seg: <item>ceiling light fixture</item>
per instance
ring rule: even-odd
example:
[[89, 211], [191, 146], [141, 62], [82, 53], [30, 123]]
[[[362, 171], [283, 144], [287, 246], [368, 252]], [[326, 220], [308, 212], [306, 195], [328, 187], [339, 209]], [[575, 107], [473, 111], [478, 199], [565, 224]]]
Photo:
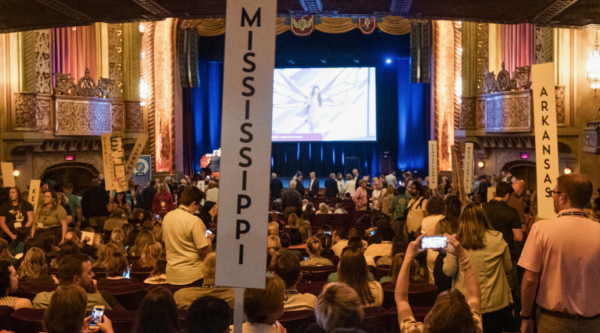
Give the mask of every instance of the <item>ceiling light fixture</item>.
[[586, 70], [588, 73], [588, 80], [592, 89], [593, 89], [595, 93], [598, 88], [600, 88], [600, 55], [599, 46], [600, 46], [598, 34], [598, 30], [596, 30], [596, 36], [594, 44], [594, 49], [590, 53], [587, 64]]

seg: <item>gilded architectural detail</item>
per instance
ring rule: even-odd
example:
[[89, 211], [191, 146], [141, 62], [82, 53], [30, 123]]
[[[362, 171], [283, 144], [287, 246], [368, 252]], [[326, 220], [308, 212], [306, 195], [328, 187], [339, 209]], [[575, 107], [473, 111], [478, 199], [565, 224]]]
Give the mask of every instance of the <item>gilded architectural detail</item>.
[[118, 99], [122, 98], [123, 91], [122, 87], [123, 83], [123, 24], [110, 24], [108, 25], [109, 69], [109, 98]]
[[35, 52], [36, 60], [35, 67], [36, 73], [36, 92], [50, 94], [52, 85], [51, 84], [51, 45], [50, 32], [49, 28], [44, 30], [36, 30], [36, 37]]
[[505, 66], [502, 62], [502, 68], [496, 79], [494, 72], [488, 73], [486, 69], [483, 84], [483, 93], [487, 94], [507, 91], [524, 89], [525, 90], [530, 89], [531, 84], [530, 77], [530, 66], [519, 67], [513, 72], [513, 76], [511, 79], [509, 72], [505, 70]]
[[36, 129], [36, 93], [16, 93], [15, 104], [15, 127], [21, 129]]
[[582, 150], [587, 153], [600, 154], [600, 143], [598, 139], [599, 138], [600, 124], [598, 123], [590, 123], [588, 127], [584, 128], [584, 146]]
[[46, 131], [51, 130], [51, 103], [50, 96], [44, 96], [38, 95], [36, 99], [36, 126], [38, 130]]
[[[52, 153], [35, 153], [33, 159], [32, 178], [40, 179], [45, 171], [52, 166], [64, 163], [65, 156], [65, 152], [56, 152]], [[103, 170], [103, 166], [102, 155], [97, 152], [83, 152], [77, 151], [77, 161], [80, 162], [90, 164], [97, 170]]]
[[112, 129], [113, 131], [117, 131], [119, 132], [124, 130], [124, 104], [120, 103], [112, 103], [111, 105], [112, 119]]
[[489, 29], [487, 23], [478, 23], [477, 26], [477, 79], [478, 94], [484, 94], [484, 79], [487, 72], [489, 68]]
[[143, 117], [142, 108], [139, 101], [125, 101], [125, 130], [128, 132], [143, 132]]
[[72, 78], [70, 72], [69, 74], [61, 73], [55, 73], [56, 82], [54, 86], [55, 94], [66, 95], [77, 95], [77, 86], [74, 82], [74, 78]]
[[477, 129], [481, 129], [485, 128], [486, 118], [486, 104], [484, 100], [477, 99], [476, 104], [476, 127]]
[[105, 133], [110, 133], [112, 130], [112, 122], [111, 105], [109, 101], [101, 99], [93, 99], [77, 97], [64, 97], [56, 96], [56, 135], [97, 135]]
[[477, 125], [476, 106], [476, 97], [463, 97], [461, 105], [462, 106], [461, 111], [461, 116], [460, 129], [475, 129]]
[[515, 131], [531, 131], [531, 119], [530, 96], [528, 92], [527, 94], [520, 94], [516, 96], [513, 94], [505, 94], [494, 96], [489, 96], [486, 100], [486, 131], [500, 131], [504, 132]]
[[155, 87], [154, 91], [155, 95], [155, 139], [156, 161], [156, 171], [161, 172], [170, 172], [172, 169], [172, 160], [173, 156], [172, 151], [173, 140], [172, 131], [172, 119], [174, 111], [174, 83], [173, 24], [173, 19], [168, 19], [157, 23], [156, 24], [154, 43], [161, 46], [154, 49], [154, 65], [155, 70], [154, 77]]
[[566, 86], [555, 86], [555, 98], [556, 104], [557, 124], [560, 125], [566, 125], [566, 107], [565, 100]]

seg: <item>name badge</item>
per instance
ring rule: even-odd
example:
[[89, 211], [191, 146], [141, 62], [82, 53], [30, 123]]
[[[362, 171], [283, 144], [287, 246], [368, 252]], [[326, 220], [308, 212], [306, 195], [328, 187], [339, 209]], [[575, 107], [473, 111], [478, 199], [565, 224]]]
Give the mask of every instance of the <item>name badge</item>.
[[20, 228], [22, 227], [22, 223], [18, 222], [16, 222], [15, 221], [14, 226], [15, 229]]

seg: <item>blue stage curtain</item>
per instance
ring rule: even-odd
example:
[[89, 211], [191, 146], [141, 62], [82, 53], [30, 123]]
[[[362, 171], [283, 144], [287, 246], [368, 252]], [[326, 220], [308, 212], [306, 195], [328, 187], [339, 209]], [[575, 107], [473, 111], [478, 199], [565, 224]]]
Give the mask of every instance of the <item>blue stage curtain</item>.
[[428, 164], [428, 141], [430, 137], [430, 84], [415, 84], [411, 83], [410, 74], [410, 58], [396, 60], [397, 74], [398, 128], [398, 146], [397, 151], [398, 157], [397, 168], [401, 170], [422, 170], [427, 174]]
[[222, 92], [222, 64], [215, 61], [203, 62], [199, 64], [200, 83], [198, 87], [183, 89], [189, 91], [190, 106], [194, 113], [193, 122], [194, 133], [192, 134], [195, 139], [195, 146], [193, 150], [195, 172], [200, 172], [200, 160], [202, 156], [215, 150], [220, 148], [221, 134], [221, 114]]

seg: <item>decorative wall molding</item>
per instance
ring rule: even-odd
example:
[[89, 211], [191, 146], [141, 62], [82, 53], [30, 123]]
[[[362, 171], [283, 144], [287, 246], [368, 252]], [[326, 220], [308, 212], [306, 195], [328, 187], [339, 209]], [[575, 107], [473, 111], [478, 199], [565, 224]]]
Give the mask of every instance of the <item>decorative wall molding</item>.
[[539, 23], [550, 23], [550, 19], [560, 13], [573, 4], [579, 0], [557, 0], [550, 5], [541, 12], [536, 16], [534, 17], [533, 21]]
[[36, 1], [64, 14], [73, 18], [78, 21], [82, 21], [75, 25], [86, 25], [82, 22], [87, 22], [91, 23], [95, 21], [93, 18], [81, 12], [70, 7], [59, 1], [53, 0], [36, 0]]
[[56, 96], [55, 104], [56, 120], [55, 135], [99, 135], [112, 132], [112, 122], [111, 103], [108, 99], [94, 98], [87, 98], [75, 96]]
[[36, 124], [37, 130], [44, 131], [50, 131], [52, 128], [51, 124], [52, 120], [52, 99], [50, 95], [44, 94], [38, 94], [36, 100]]
[[[57, 165], [66, 163], [64, 153], [62, 152], [47, 152], [43, 153], [34, 153], [33, 158], [33, 167], [32, 178], [40, 179], [44, 173], [49, 168]], [[89, 151], [85, 152], [77, 152], [77, 164], [86, 163], [92, 165], [97, 170], [103, 170], [102, 155], [101, 151]]]
[[112, 131], [115, 132], [120, 132], [124, 131], [125, 125], [125, 107], [123, 102], [121, 101], [116, 101], [112, 103], [111, 102], [112, 124]]
[[156, 172], [156, 128], [155, 103], [154, 65], [155, 67], [154, 44], [156, 22], [145, 23], [145, 32], [142, 38], [143, 52], [145, 52], [145, 60], [142, 66], [143, 76], [147, 83], [148, 91], [146, 110], [148, 117], [148, 133], [149, 137], [148, 142], [148, 147], [153, 163], [151, 163], [153, 172]]
[[143, 8], [147, 10], [157, 17], [165, 17], [172, 16], [170, 12], [166, 9], [156, 2], [152, 0], [133, 0], [133, 2], [134, 2]]
[[535, 64], [540, 64], [548, 62], [553, 62], [554, 50], [554, 42], [553, 29], [545, 27], [535, 26], [534, 36], [535, 38], [534, 42], [535, 46]]
[[567, 125], [566, 102], [566, 86], [555, 86], [555, 95], [556, 107], [557, 119], [557, 123], [560, 127], [561, 125], [565, 126]]
[[483, 129], [486, 133], [493, 132], [524, 132], [528, 133], [533, 130], [531, 104], [531, 90], [519, 90], [517, 91], [501, 92], [474, 97], [463, 97], [463, 104], [460, 129], [469, 130]]
[[143, 115], [142, 108], [139, 101], [125, 101], [125, 130], [128, 132], [143, 132]]
[[51, 48], [50, 29], [45, 29], [43, 30], [36, 30], [36, 37], [35, 52], [36, 60], [35, 66], [36, 76], [36, 92], [48, 94], [52, 93], [52, 88], [51, 79], [52, 75], [51, 64]]
[[36, 121], [36, 93], [20, 92], [22, 93], [15, 93], [15, 105], [14, 130], [37, 130]]
[[478, 94], [482, 94], [486, 92], [484, 92], [484, 77], [488, 71], [489, 65], [489, 31], [487, 23], [478, 23], [477, 26], [477, 84]]
[[108, 24], [108, 38], [109, 72], [109, 91], [108, 98], [121, 99], [123, 94], [123, 24]]
[[459, 129], [476, 129], [477, 127], [476, 99], [476, 97], [462, 97], [461, 110], [461, 115]]
[[173, 169], [173, 150], [172, 148], [174, 143], [172, 129], [174, 113], [174, 60], [175, 56], [174, 51], [174, 19], [168, 19], [156, 23], [156, 29], [154, 39], [155, 45], [161, 45], [154, 48], [154, 61], [155, 75], [154, 79], [155, 89], [155, 112], [156, 170], [159, 172], [171, 172]]

